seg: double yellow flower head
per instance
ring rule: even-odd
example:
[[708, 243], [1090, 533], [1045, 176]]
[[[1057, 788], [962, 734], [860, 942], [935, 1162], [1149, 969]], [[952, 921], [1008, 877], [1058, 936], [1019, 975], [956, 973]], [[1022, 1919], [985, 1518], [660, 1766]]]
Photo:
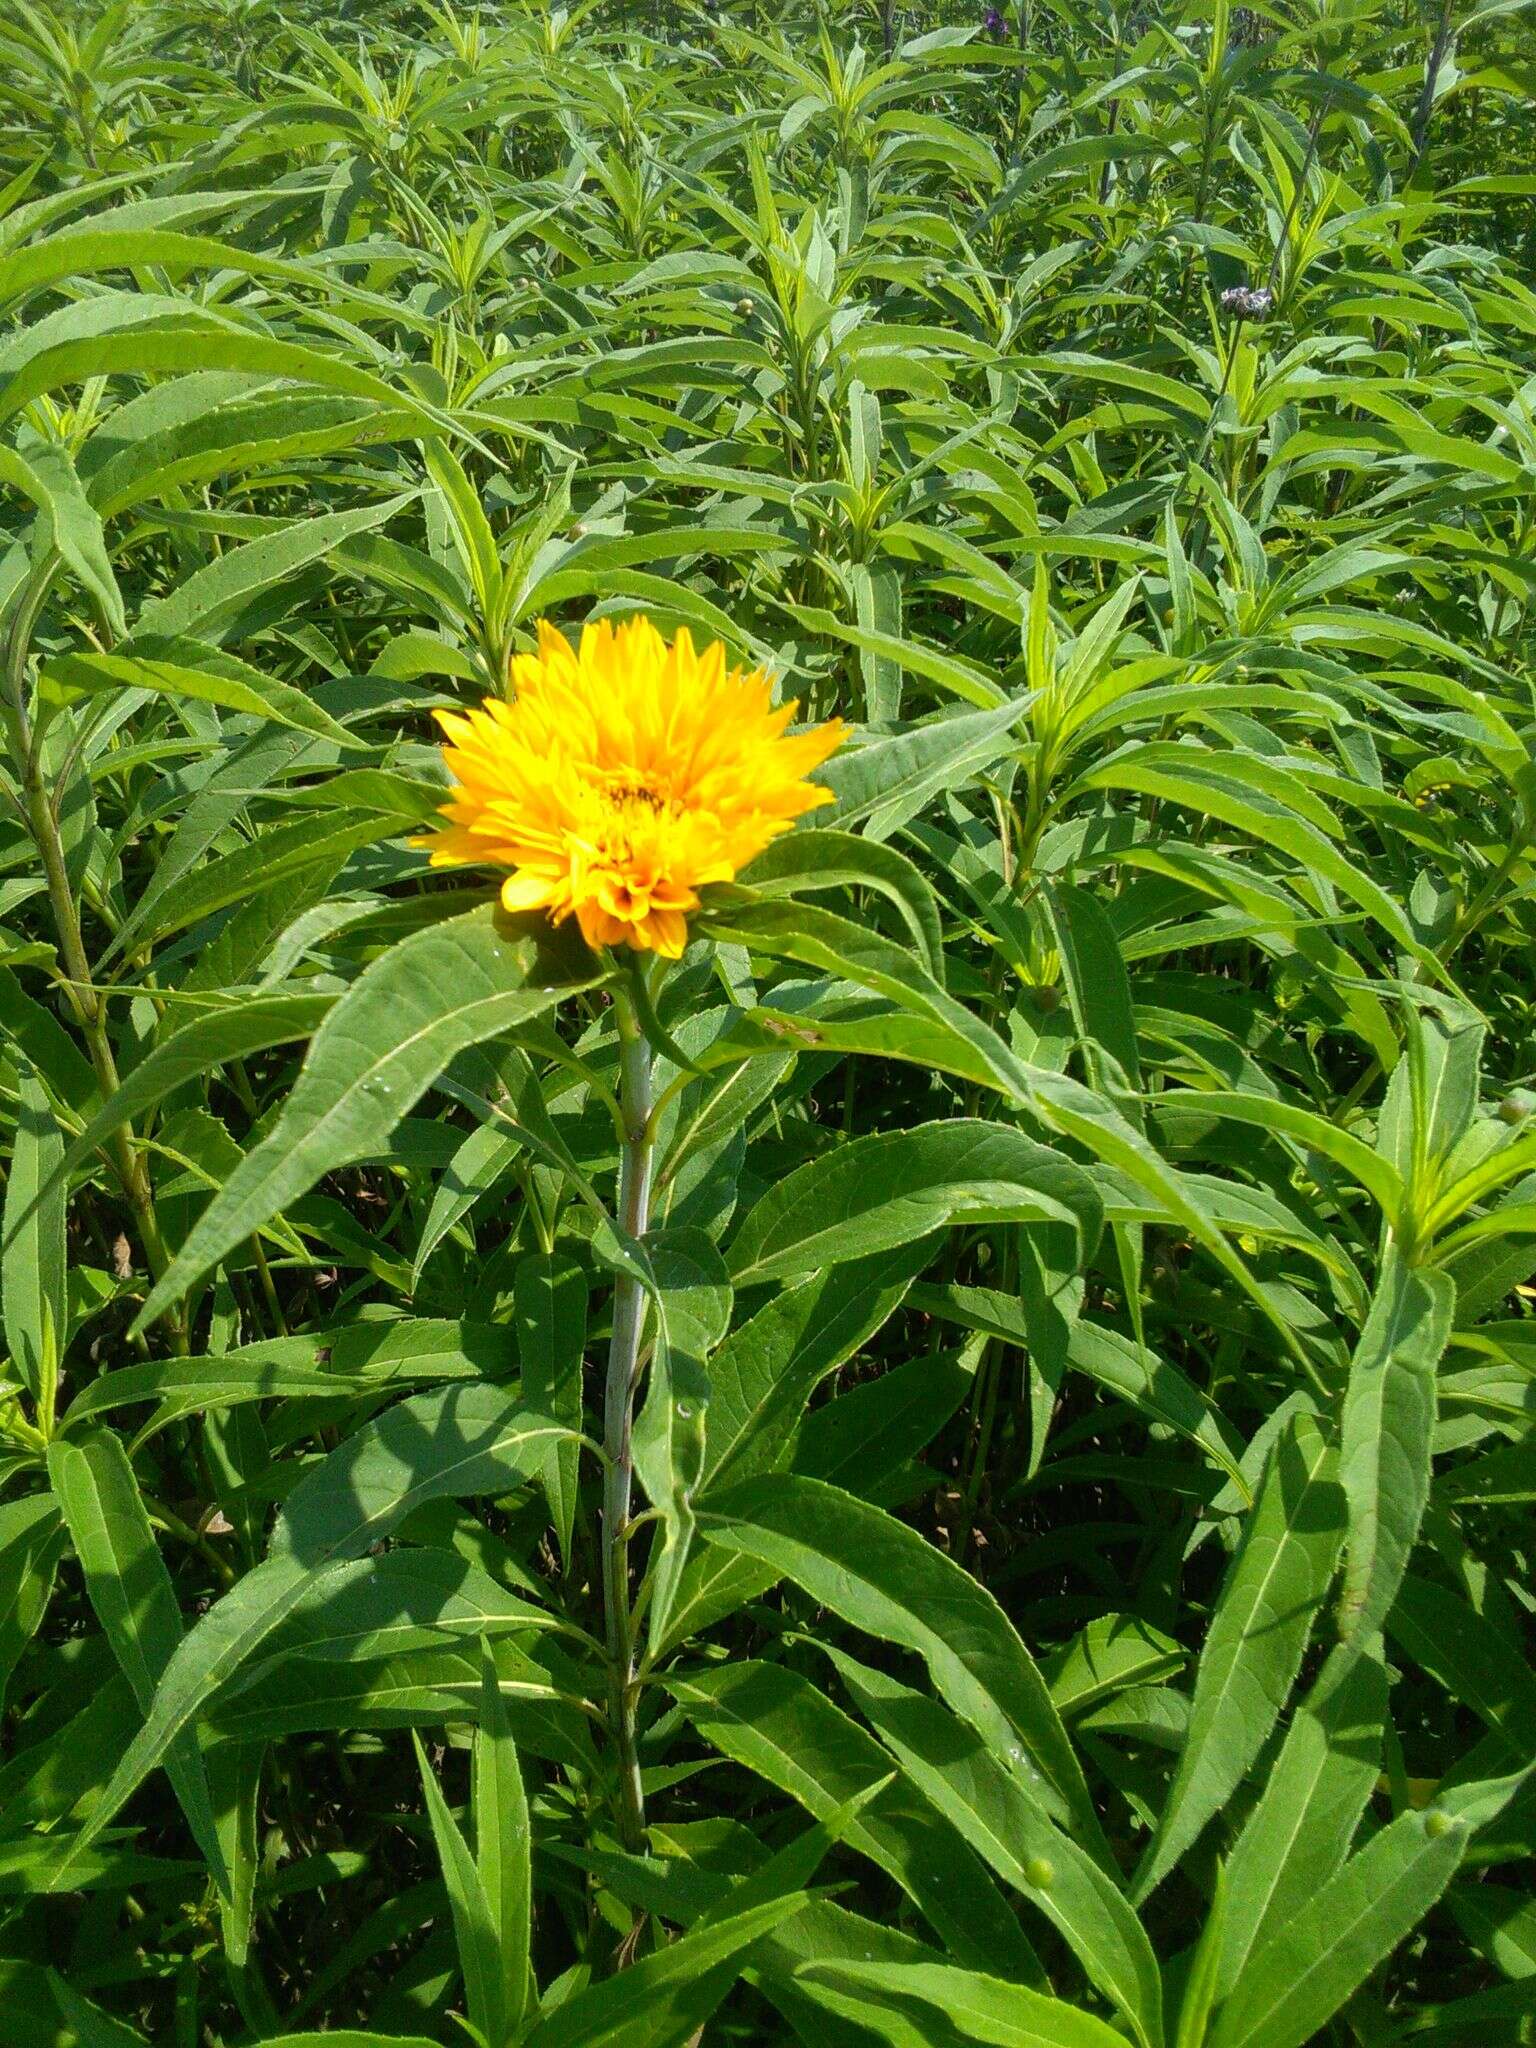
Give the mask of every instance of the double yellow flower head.
[[540, 624], [538, 653], [513, 657], [513, 700], [489, 699], [468, 714], [438, 712], [454, 790], [441, 812], [447, 824], [427, 840], [433, 865], [485, 864], [509, 869], [500, 897], [508, 912], [546, 911], [556, 924], [573, 915], [590, 946], [628, 946], [677, 959], [687, 943], [687, 914], [700, 907], [700, 888], [731, 879], [799, 816], [832, 798], [830, 792], [805, 779], [845, 739], [846, 727], [836, 720], [790, 735], [797, 702], [773, 707], [767, 673], [729, 669], [722, 644], [697, 650], [686, 627], [669, 644], [646, 618], [636, 616], [615, 627], [607, 620], [585, 627], [576, 648], [548, 622]]

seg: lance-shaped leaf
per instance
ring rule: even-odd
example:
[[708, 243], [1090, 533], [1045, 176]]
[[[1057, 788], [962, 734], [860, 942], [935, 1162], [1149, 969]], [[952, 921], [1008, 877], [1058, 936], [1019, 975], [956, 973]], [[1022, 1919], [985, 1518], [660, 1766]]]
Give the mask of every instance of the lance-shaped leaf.
[[353, 535], [382, 525], [416, 495], [409, 491], [375, 505], [295, 521], [214, 558], [164, 596], [152, 600], [140, 614], [125, 653], [138, 653], [145, 640], [192, 636], [218, 645], [253, 599], [273, 586], [292, 580], [309, 564], [327, 557], [337, 545]]
[[101, 520], [82, 490], [67, 448], [58, 442], [35, 446], [30, 461], [8, 446], [0, 445], [0, 484], [28, 498], [37, 509], [42, 533], [95, 600], [101, 615], [115, 635], [122, 634], [125, 624], [122, 600], [105, 544]]
[[757, 1558], [789, 1577], [850, 1624], [921, 1655], [941, 1693], [1003, 1757], [1021, 1749], [1041, 1775], [1035, 1794], [1051, 1818], [1068, 1823], [1094, 1853], [1104, 1853], [1102, 1833], [1075, 1753], [1039, 1670], [994, 1598], [956, 1563], [890, 1515], [830, 1485], [798, 1475], [763, 1475], [712, 1494], [699, 1516], [701, 1531], [713, 1545]]
[[[93, 1609], [143, 1712], [148, 1712], [159, 1680], [183, 1640], [182, 1621], [171, 1580], [155, 1540], [131, 1465], [117, 1437], [103, 1433], [77, 1445], [56, 1439], [48, 1451], [49, 1475], [72, 1540]], [[192, 1832], [227, 1898], [231, 1884], [216, 1824], [203, 1760], [195, 1739], [187, 1732], [167, 1752], [166, 1769]]]
[[495, 1940], [496, 1965], [501, 1977], [500, 1999], [508, 2026], [515, 2030], [522, 2022], [530, 2001], [537, 1998], [529, 1957], [532, 1920], [532, 1846], [529, 1810], [521, 1768], [494, 1662], [483, 1643], [479, 1716], [473, 1751], [473, 1803], [475, 1819], [475, 1866]]
[[1136, 1895], [1144, 1898], [1172, 1868], [1234, 1791], [1253, 1762], [1295, 1682], [1314, 1622], [1331, 1582], [1344, 1529], [1343, 1501], [1336, 1474], [1337, 1457], [1312, 1415], [1298, 1412], [1276, 1443], [1260, 1491], [1213, 1613], [1198, 1669], [1188, 1732], [1158, 1829], [1138, 1875]]
[[493, 1917], [476, 1862], [447, 1804], [418, 1735], [413, 1728], [412, 1739], [432, 1833], [448, 1897], [470, 2023], [484, 2042], [497, 2044], [506, 2038], [508, 2023], [504, 1983], [498, 1951], [500, 1931]]
[[1005, 1898], [955, 1824], [911, 1784], [893, 1776], [889, 1753], [807, 1677], [778, 1665], [742, 1660], [668, 1679], [668, 1685], [703, 1738], [726, 1757], [761, 1776], [824, 1821], [854, 1800], [866, 1802], [846, 1832], [847, 1843], [890, 1875], [904, 1889], [957, 1959], [1034, 1979], [1039, 1966]]
[[352, 749], [363, 744], [300, 690], [226, 657], [219, 670], [189, 665], [182, 661], [150, 657], [144, 652], [132, 655], [69, 653], [50, 658], [43, 671], [42, 684], [45, 695], [138, 690], [217, 705], [236, 712], [257, 716]]
[[1337, 1649], [1294, 1715], [1279, 1754], [1226, 1866], [1226, 1909], [1216, 1994], [1224, 1998], [1238, 1981], [1252, 1951], [1289, 1920], [1342, 1866], [1361, 1816], [1379, 1777], [1388, 1678], [1379, 1652], [1353, 1659], [1346, 1669]]
[[598, 977], [596, 961], [584, 951], [561, 964], [531, 937], [516, 936], [490, 906], [409, 935], [366, 969], [320, 1026], [289, 1099], [267, 1136], [249, 1153], [200, 1217], [141, 1312], [145, 1326], [221, 1258], [328, 1171], [384, 1151], [395, 1127], [458, 1052], [546, 1012], [574, 988], [590, 986]]
[[[1113, 2048], [1125, 2038], [1101, 2020], [1052, 1997], [992, 1976], [937, 1962], [871, 1961], [853, 1957], [807, 1963], [801, 1971], [830, 2006], [854, 2024], [860, 2039], [871, 2029], [900, 2048], [942, 2043], [948, 2048], [974, 2043], [991, 2048]], [[886, 2032], [887, 2020], [896, 2022], [901, 2030]]]
[[[575, 1261], [555, 1255], [533, 1255], [521, 1262], [514, 1277], [514, 1319], [524, 1393], [530, 1404], [578, 1431], [580, 1426], [583, 1396], [582, 1376], [587, 1324], [588, 1280]], [[575, 1511], [579, 1448], [573, 1440], [552, 1450], [542, 1477], [563, 1558], [569, 1559]]]
[[161, 1676], [145, 1725], [120, 1761], [84, 1828], [67, 1848], [49, 1888], [66, 1890], [75, 1863], [151, 1769], [295, 1607], [315, 1593], [318, 1576], [364, 1554], [415, 1508], [433, 1500], [505, 1491], [540, 1465], [551, 1444], [567, 1433], [558, 1424], [523, 1407], [517, 1398], [488, 1383], [460, 1383], [411, 1396], [378, 1415], [305, 1475], [287, 1502], [266, 1561], [239, 1581], [183, 1639]]
[[1349, 1521], [1339, 1621], [1343, 1642], [1359, 1650], [1382, 1629], [1404, 1576], [1428, 1499], [1436, 1405], [1436, 1371], [1450, 1334], [1455, 1308], [1455, 1285], [1445, 1273], [1411, 1268], [1390, 1254], [1351, 1364], [1342, 1415], [1339, 1474], [1347, 1499]]
[[1068, 1225], [1076, 1234], [1081, 1258], [1089, 1256], [1097, 1239], [1103, 1210], [1089, 1176], [1065, 1157], [1004, 1126], [976, 1120], [955, 1119], [850, 1141], [792, 1173], [761, 1197], [732, 1241], [728, 1260], [737, 1286], [814, 1274], [830, 1263], [843, 1263], [913, 1241], [947, 1223], [966, 1221], [1050, 1222]]
[[[1297, 1349], [1290, 1327], [1225, 1238], [1200, 1189], [1174, 1169], [1107, 1099], [1064, 1075], [1021, 1059], [991, 1030], [929, 977], [914, 957], [875, 933], [810, 905], [760, 902], [742, 908], [726, 907], [700, 915], [696, 927], [778, 958], [792, 960], [853, 982], [887, 998], [925, 1024], [921, 1062], [973, 1080], [1026, 1107], [1053, 1131], [1066, 1135], [1127, 1176], [1152, 1201], [1153, 1213], [1187, 1228], [1264, 1315], [1290, 1350]], [[909, 1045], [880, 1047], [896, 1058], [919, 1057]]]
[[820, 1273], [780, 1293], [727, 1335], [710, 1362], [712, 1394], [707, 1433], [706, 1472], [735, 1480], [782, 1462], [815, 1387], [880, 1328], [897, 1308], [916, 1274], [933, 1258], [941, 1241], [934, 1237]]
[[0, 1302], [6, 1346], [13, 1365], [37, 1403], [51, 1404], [56, 1385], [58, 1353], [67, 1329], [65, 1185], [62, 1176], [64, 1142], [41, 1082], [31, 1066], [18, 1062], [17, 1111], [0, 1230]]
[[1380, 1962], [1410, 1933], [1443, 1893], [1465, 1854], [1471, 1829], [1461, 1816], [1433, 1808], [1401, 1815], [1298, 1908], [1248, 1964], [1219, 2009], [1210, 2037], [1210, 2048], [1304, 2048]]
[[948, 1712], [943, 1705], [858, 1662], [829, 1644], [824, 1646], [854, 1701], [918, 1787], [960, 1826], [967, 1839], [1006, 1883], [1038, 1907], [1076, 1954], [1088, 1978], [1120, 2009], [1144, 2048], [1156, 2048], [1162, 2039], [1162, 1984], [1151, 1944], [1114, 1878], [1048, 1818], [1011, 1758], [998, 1757], [971, 1726]]
[[765, 896], [791, 896], [831, 889], [862, 888], [878, 892], [896, 907], [927, 970], [942, 983], [944, 963], [940, 918], [931, 887], [913, 863], [893, 849], [850, 833], [804, 827], [775, 841], [751, 863], [751, 891]]
[[765, 1902], [701, 1927], [604, 1982], [588, 1986], [542, 2017], [526, 2038], [526, 2048], [676, 2048], [697, 2034], [736, 1980], [744, 1952], [807, 1906], [810, 1896], [801, 1891]]
[[187, 1082], [228, 1062], [311, 1034], [335, 1005], [335, 995], [303, 993], [255, 997], [236, 1007], [201, 1016], [169, 1034], [145, 1056], [68, 1149], [54, 1171], [71, 1172], [117, 1130]]

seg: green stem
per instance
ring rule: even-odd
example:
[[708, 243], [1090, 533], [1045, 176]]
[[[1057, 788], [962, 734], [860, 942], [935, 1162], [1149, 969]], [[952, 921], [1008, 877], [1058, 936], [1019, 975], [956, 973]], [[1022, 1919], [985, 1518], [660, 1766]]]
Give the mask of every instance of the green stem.
[[[627, 1552], [633, 1484], [632, 1428], [645, 1300], [639, 1282], [626, 1272], [616, 1282], [606, 1382], [604, 1425], [605, 1472], [602, 1529], [602, 1574], [607, 1644], [611, 1668], [611, 1713], [620, 1780], [620, 1832], [626, 1848], [639, 1851], [644, 1845], [645, 1819], [636, 1730], [637, 1677]], [[652, 1054], [630, 991], [621, 985], [614, 993], [621, 1054], [621, 1102], [624, 1130], [620, 1183], [620, 1221], [629, 1238], [643, 1240], [649, 1220], [655, 1141], [651, 1124]]]
[[[25, 683], [30, 637], [51, 585], [52, 564], [44, 564], [19, 602], [6, 654], [7, 720], [21, 772], [28, 820], [42, 863], [58, 941], [66, 972], [65, 991], [86, 1043], [104, 1103], [111, 1099], [120, 1086], [102, 1000], [95, 989], [56, 816], [43, 775], [40, 738], [33, 731], [26, 703]], [[151, 1271], [158, 1280], [168, 1264], [156, 1214], [150, 1177], [130, 1123], [124, 1122], [108, 1141], [113, 1164], [132, 1211]], [[188, 1341], [177, 1311], [165, 1318], [175, 1350], [185, 1354]]]

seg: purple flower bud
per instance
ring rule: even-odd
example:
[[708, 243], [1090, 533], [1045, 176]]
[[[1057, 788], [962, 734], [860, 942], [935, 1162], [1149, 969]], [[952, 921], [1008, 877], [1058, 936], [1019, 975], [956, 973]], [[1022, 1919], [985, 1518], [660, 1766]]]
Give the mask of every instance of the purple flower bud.
[[985, 16], [983, 26], [985, 33], [999, 42], [1008, 34], [1008, 23], [1006, 17], [995, 7], [989, 7]]

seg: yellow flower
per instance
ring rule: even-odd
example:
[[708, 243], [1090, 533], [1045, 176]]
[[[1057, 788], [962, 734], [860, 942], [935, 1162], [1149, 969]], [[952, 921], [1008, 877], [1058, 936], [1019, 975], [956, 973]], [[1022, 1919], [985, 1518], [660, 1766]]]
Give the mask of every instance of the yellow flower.
[[686, 913], [699, 908], [701, 887], [730, 879], [805, 812], [832, 799], [829, 791], [803, 779], [839, 746], [847, 729], [838, 721], [787, 735], [797, 704], [772, 707], [768, 675], [730, 669], [719, 642], [697, 652], [686, 628], [669, 645], [647, 619], [635, 616], [615, 628], [607, 621], [584, 627], [577, 650], [547, 621], [540, 624], [538, 654], [512, 660], [513, 702], [491, 699], [467, 715], [439, 712], [454, 794], [441, 811], [447, 827], [416, 843], [430, 847], [433, 865], [486, 864], [510, 868], [500, 899], [511, 913], [545, 909], [557, 924], [573, 914], [591, 946], [626, 944], [676, 959], [686, 944]]

